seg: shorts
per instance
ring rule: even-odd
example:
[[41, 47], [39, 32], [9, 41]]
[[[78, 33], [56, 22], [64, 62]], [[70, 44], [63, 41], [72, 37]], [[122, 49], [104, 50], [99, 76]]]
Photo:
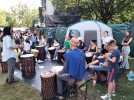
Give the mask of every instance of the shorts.
[[112, 82], [112, 81], [116, 80], [116, 72], [115, 68], [111, 68], [113, 69], [108, 73], [108, 82]]

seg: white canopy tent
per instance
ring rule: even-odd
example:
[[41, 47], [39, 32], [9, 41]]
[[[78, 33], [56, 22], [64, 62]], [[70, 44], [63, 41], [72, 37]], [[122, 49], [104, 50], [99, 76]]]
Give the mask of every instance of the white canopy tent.
[[113, 38], [112, 29], [108, 26], [100, 22], [96, 21], [82, 21], [84, 22], [80, 22], [73, 25], [69, 27], [68, 28], [66, 36], [67, 38], [69, 36], [70, 32], [74, 30], [74, 31], [78, 31], [80, 33], [80, 37], [81, 37], [85, 40], [83, 41], [90, 40], [97, 40], [97, 44], [100, 49], [102, 44], [102, 40], [101, 36], [103, 35], [100, 35], [106, 31], [109, 33], [107, 34]]

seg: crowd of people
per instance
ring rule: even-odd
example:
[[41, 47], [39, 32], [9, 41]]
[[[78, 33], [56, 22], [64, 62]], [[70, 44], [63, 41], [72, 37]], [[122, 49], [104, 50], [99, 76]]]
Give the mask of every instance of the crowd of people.
[[[64, 56], [64, 61], [63, 59], [64, 66], [63, 70], [57, 75], [57, 92], [60, 97], [64, 96], [63, 95], [63, 87], [64, 89], [63, 81], [67, 81], [71, 78], [75, 80], [73, 81], [79, 85], [87, 80], [93, 80], [93, 86], [95, 86], [99, 76], [97, 74], [97, 68], [103, 68], [107, 70], [106, 80], [108, 84], [107, 94], [103, 96], [101, 96], [101, 99], [106, 100], [111, 100], [111, 97], [115, 95], [116, 87], [116, 83], [118, 79], [118, 73], [120, 69], [121, 64], [120, 66], [121, 56], [123, 57], [122, 63], [123, 62], [122, 66], [127, 70], [129, 69], [129, 64], [128, 59], [130, 51], [130, 44], [132, 41], [132, 36], [131, 32], [126, 32], [124, 38], [122, 42], [122, 48], [121, 52], [118, 48], [116, 41], [112, 38], [108, 36], [108, 31], [104, 32], [104, 36], [102, 39], [102, 47], [100, 50], [97, 46], [97, 40], [91, 40], [89, 46], [86, 46], [82, 37], [79, 37], [77, 33], [72, 36], [69, 36], [65, 39], [64, 46], [61, 47], [58, 41], [53, 38], [52, 34], [49, 33], [47, 37], [35, 30], [27, 30], [24, 32], [19, 31], [17, 32], [13, 32], [13, 29], [10, 27], [5, 27], [2, 32], [1, 30], [0, 32], [0, 36], [2, 44], [1, 46], [2, 52], [1, 57], [2, 55], [2, 62], [7, 62], [8, 66], [8, 76], [6, 82], [10, 84], [14, 82], [15, 82], [14, 76], [14, 72], [16, 65], [17, 60], [19, 60], [19, 56], [23, 54], [26, 54], [31, 53], [31, 49], [36, 49], [34, 48], [38, 45], [43, 45], [45, 46], [44, 50], [48, 53], [49, 48], [54, 46], [56, 49], [53, 57], [52, 60], [56, 60], [57, 58], [57, 51], [61, 49], [65, 51]], [[88, 56], [85, 55], [87, 54]]]
[[[119, 78], [119, 73], [122, 67], [127, 71], [129, 69], [129, 65], [128, 58], [130, 51], [130, 44], [132, 41], [132, 37], [131, 32], [126, 32], [122, 44], [122, 50], [119, 50], [119, 49], [116, 42], [113, 38], [108, 36], [108, 32], [104, 32], [105, 36], [102, 41], [102, 46], [101, 50], [98, 49], [96, 40], [91, 40], [89, 46], [87, 47], [84, 43], [83, 39], [81, 37], [77, 37], [77, 35], [71, 36], [68, 37], [65, 42], [65, 47], [67, 52], [64, 55], [65, 60], [64, 64], [64, 68], [62, 72], [58, 75], [58, 92], [61, 98], [62, 98], [63, 92], [63, 81], [68, 81], [69, 78], [74, 79], [74, 82], [79, 85], [89, 79], [93, 80], [93, 86], [96, 86], [96, 83], [101, 74], [97, 75], [98, 73], [98, 69], [103, 71], [105, 70], [107, 73], [105, 79], [106, 77], [106, 82], [108, 83], [107, 94], [103, 96], [101, 96], [101, 99], [106, 100], [111, 100], [111, 97], [116, 95], [115, 94], [116, 88], [116, 84]], [[87, 56], [89, 58], [91, 58], [86, 60]], [[87, 55], [86, 57], [86, 53], [88, 53]], [[123, 59], [120, 58], [124, 57], [123, 58]]]

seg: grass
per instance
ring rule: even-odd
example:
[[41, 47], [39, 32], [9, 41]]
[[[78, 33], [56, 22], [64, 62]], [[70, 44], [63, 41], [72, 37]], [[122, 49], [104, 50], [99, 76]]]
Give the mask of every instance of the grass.
[[23, 82], [19, 82], [15, 84], [10, 85], [6, 84], [5, 83], [6, 75], [4, 74], [0, 74], [0, 100], [41, 100], [41, 97], [38, 91], [37, 91], [32, 88], [27, 84]]
[[[11, 85], [5, 84], [6, 74], [1, 74], [0, 72], [0, 100], [41, 100], [41, 97], [39, 92], [34, 89], [29, 85], [23, 82], [19, 82], [15, 84]], [[128, 78], [122, 78], [124, 79], [120, 79], [118, 83], [119, 87], [118, 91], [117, 92], [117, 96], [112, 99], [113, 100], [134, 100], [134, 95], [133, 97], [134, 91], [134, 82], [131, 82], [126, 79]], [[88, 91], [88, 96], [89, 100], [100, 100], [100, 95], [101, 95], [105, 94], [107, 90], [105, 85], [99, 84], [94, 88], [91, 86], [91, 83], [87, 83], [89, 84]], [[131, 70], [134, 70], [134, 59], [130, 59], [129, 62], [130, 60], [130, 66]], [[76, 100], [84, 100], [79, 98], [80, 99], [73, 99]]]
[[[127, 78], [127, 77], [123, 78], [122, 78], [118, 81], [118, 85], [119, 87], [117, 91], [116, 96], [111, 99], [113, 100], [134, 100], [134, 95], [133, 97], [134, 93], [134, 81], [132, 82], [128, 81]], [[89, 83], [88, 95], [90, 99], [88, 100], [100, 100], [100, 95], [101, 95], [105, 94], [107, 90], [106, 86], [105, 86], [101, 84], [97, 84], [96, 88], [93, 88], [91, 85], [91, 83]], [[134, 59], [131, 59], [129, 60], [130, 64], [130, 69], [134, 71]]]

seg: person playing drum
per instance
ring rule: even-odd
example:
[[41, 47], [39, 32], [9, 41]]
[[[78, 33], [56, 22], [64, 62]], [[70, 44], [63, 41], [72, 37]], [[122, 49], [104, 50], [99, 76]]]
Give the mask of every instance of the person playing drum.
[[28, 38], [24, 41], [23, 46], [23, 53], [26, 54], [30, 53], [31, 45], [30, 44], [30, 40]]
[[90, 43], [90, 47], [89, 45], [88, 52], [98, 53], [96, 52], [98, 52], [97, 41], [95, 40], [91, 40]]
[[60, 45], [58, 41], [56, 40], [55, 39], [53, 45], [55, 48], [55, 52], [53, 60], [57, 60], [58, 50], [60, 49]]
[[12, 28], [10, 27], [5, 27], [3, 30], [3, 44], [2, 59], [3, 61], [7, 62], [8, 68], [8, 76], [6, 82], [6, 83], [10, 84], [16, 82], [14, 79], [14, 72], [16, 65], [16, 53], [13, 51], [21, 46], [19, 45], [15, 45], [15, 44], [12, 37]]
[[99, 70], [96, 68], [103, 68], [101, 69], [109, 67], [108, 66], [107, 58], [109, 55], [108, 51], [104, 49], [102, 52], [102, 56], [100, 55], [94, 58], [94, 60], [88, 64], [88, 68], [91, 70], [92, 70], [93, 84], [91, 85], [96, 86], [97, 77], [98, 75], [97, 76], [98, 72], [97, 70]]
[[79, 48], [78, 50], [77, 46], [79, 42], [78, 39], [74, 38], [72, 38], [71, 41], [71, 50], [68, 52], [64, 54], [65, 60], [64, 67], [62, 71], [57, 77], [57, 86], [58, 90], [57, 91], [59, 95], [60, 100], [61, 99], [63, 98], [62, 94], [63, 96], [63, 83], [61, 82], [66, 81], [66, 82], [70, 80], [67, 79], [71, 79], [70, 78], [79, 83], [84, 82], [82, 81], [86, 80], [88, 75], [85, 74], [87, 74], [86, 71], [85, 55], [84, 52], [82, 52]]

